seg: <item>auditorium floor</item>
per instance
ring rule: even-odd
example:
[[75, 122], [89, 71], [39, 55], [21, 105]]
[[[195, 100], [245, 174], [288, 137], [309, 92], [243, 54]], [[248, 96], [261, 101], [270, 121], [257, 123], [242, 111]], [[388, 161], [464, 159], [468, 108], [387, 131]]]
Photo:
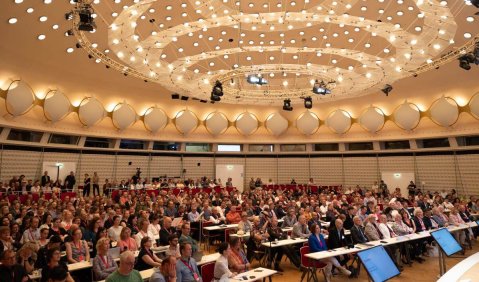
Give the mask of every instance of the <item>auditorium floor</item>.
[[[428, 257], [424, 263], [420, 264], [416, 262], [411, 267], [405, 266], [403, 272], [398, 276], [388, 281], [397, 281], [431, 282], [438, 280], [439, 268], [438, 257]], [[293, 266], [289, 261], [283, 259], [281, 266], [285, 272], [281, 275], [273, 276], [273, 281], [300, 281], [302, 273]], [[360, 277], [357, 279], [350, 279], [342, 275], [333, 276], [332, 281], [369, 281], [366, 272], [363, 267], [360, 272]], [[446, 259], [447, 268], [448, 270], [456, 264], [465, 259], [460, 254], [455, 257]], [[479, 242], [474, 242], [472, 250], [466, 250], [466, 257], [479, 251]], [[323, 275], [318, 273], [319, 282], [325, 281]], [[257, 261], [253, 261], [253, 267], [257, 267], [258, 265]]]

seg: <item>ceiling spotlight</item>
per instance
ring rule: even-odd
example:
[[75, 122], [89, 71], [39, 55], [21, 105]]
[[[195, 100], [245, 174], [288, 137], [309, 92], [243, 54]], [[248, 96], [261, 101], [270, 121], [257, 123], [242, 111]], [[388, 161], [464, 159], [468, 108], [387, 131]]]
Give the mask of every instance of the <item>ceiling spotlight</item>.
[[304, 105], [306, 109], [311, 109], [313, 104], [312, 99], [311, 97], [305, 97], [304, 100]]
[[181, 100], [184, 101], [186, 101], [190, 98], [187, 96], [181, 96]]
[[171, 96], [172, 99], [179, 99], [180, 97], [180, 95], [176, 93], [173, 93]]
[[223, 96], [223, 89], [222, 84], [221, 82], [217, 80], [214, 85], [212, 90], [212, 94], [218, 96]]
[[94, 19], [92, 15], [93, 13], [93, 9], [90, 4], [84, 4], [81, 8], [78, 13], [80, 20], [78, 24], [78, 29], [82, 31], [87, 31], [91, 32], [96, 29], [96, 25], [94, 21]]
[[69, 13], [65, 13], [65, 15], [64, 15], [66, 20], [72, 20], [73, 18], [73, 12], [67, 12]]
[[283, 110], [288, 111], [292, 111], [293, 109], [293, 108], [291, 104], [291, 100], [289, 99], [285, 99], [284, 102], [283, 106]]
[[387, 84], [386, 84], [384, 88], [380, 90], [387, 96], [389, 95], [389, 94], [393, 89], [393, 87], [391, 85]]
[[327, 88], [327, 84], [323, 81], [320, 81], [316, 80], [313, 87], [312, 91], [313, 93], [322, 95], [331, 94], [331, 90]]
[[224, 95], [223, 90], [222, 84], [218, 79], [215, 83], [215, 84], [212, 89], [210, 99], [213, 102], [217, 102], [221, 101], [221, 96], [223, 96]]
[[465, 70], [470, 70], [471, 68], [470, 64], [476, 62], [476, 56], [472, 53], [468, 53], [458, 58], [460, 67]]
[[268, 83], [268, 81], [260, 75], [251, 74], [253, 75], [248, 75], [247, 80], [248, 83], [253, 84], [260, 85], [264, 85]]
[[479, 8], [479, 0], [470, 0], [470, 3], [473, 5], [477, 8]]
[[81, 44], [77, 42], [75, 46], [77, 47], [75, 48], [82, 48]]
[[67, 36], [73, 36], [74, 34], [73, 30], [71, 29], [70, 29], [66, 31], [65, 34]]

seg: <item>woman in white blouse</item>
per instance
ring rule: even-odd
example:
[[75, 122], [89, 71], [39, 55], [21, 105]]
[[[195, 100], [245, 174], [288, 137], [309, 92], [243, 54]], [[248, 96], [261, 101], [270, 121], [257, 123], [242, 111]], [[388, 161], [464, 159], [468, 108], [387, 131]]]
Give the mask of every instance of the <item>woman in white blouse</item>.
[[214, 268], [214, 282], [223, 282], [228, 281], [228, 278], [233, 278], [236, 274], [235, 272], [231, 272], [228, 267], [228, 260], [230, 253], [230, 247], [228, 243], [221, 243], [219, 246], [217, 251], [220, 253], [220, 256], [216, 261]]
[[158, 239], [159, 241], [161, 227], [159, 223], [159, 218], [157, 214], [152, 214], [154, 215], [150, 216], [150, 223], [147, 231], [150, 236], [158, 243]]

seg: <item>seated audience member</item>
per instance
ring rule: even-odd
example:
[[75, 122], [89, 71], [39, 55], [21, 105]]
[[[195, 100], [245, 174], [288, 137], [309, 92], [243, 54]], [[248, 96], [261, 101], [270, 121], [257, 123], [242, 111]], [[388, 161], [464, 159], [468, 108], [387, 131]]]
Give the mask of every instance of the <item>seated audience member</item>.
[[173, 220], [169, 217], [165, 216], [164, 218], [163, 216], [163, 224], [161, 229], [160, 230], [160, 244], [161, 246], [165, 246], [169, 244], [169, 236], [171, 236], [174, 232], [173, 228], [171, 227], [172, 221]]
[[236, 273], [229, 270], [228, 264], [228, 260], [230, 256], [231, 249], [228, 243], [221, 243], [218, 248], [218, 250], [217, 250], [220, 255], [220, 257], [216, 260], [214, 268], [214, 282], [225, 281], [227, 281], [229, 277], [230, 278], [231, 278], [236, 275]]
[[31, 219], [30, 226], [28, 229], [24, 231], [22, 238], [21, 243], [25, 243], [31, 241], [35, 242], [39, 240], [40, 238], [40, 231], [38, 227], [39, 225], [39, 219], [38, 217], [34, 217]]
[[133, 268], [135, 264], [135, 257], [134, 253], [130, 251], [125, 251], [120, 256], [120, 263], [118, 269], [107, 277], [106, 282], [144, 282], [139, 272]]
[[228, 263], [231, 270], [238, 273], [247, 271], [249, 270], [251, 266], [247, 258], [247, 257], [242, 248], [242, 242], [240, 238], [238, 237], [231, 237], [230, 242], [231, 251], [228, 259]]
[[28, 275], [24, 268], [20, 265], [15, 263], [15, 252], [12, 250], [7, 250], [0, 253], [0, 277], [3, 281], [22, 282], [29, 281]]
[[141, 248], [140, 243], [141, 245], [141, 240], [146, 237], [149, 237], [152, 242], [151, 242], [153, 247], [154, 246], [156, 245], [156, 242], [148, 231], [149, 224], [150, 224], [148, 219], [144, 218], [140, 218], [139, 221], [139, 226], [140, 230], [139, 231], [135, 236], [135, 240], [137, 244], [138, 249], [140, 249]]
[[[315, 224], [311, 226], [311, 234], [308, 240], [309, 247], [310, 249], [310, 253], [319, 252], [328, 250], [324, 236], [320, 232], [320, 227]], [[340, 265], [336, 258], [331, 257], [320, 260], [327, 265], [325, 268], [325, 277], [327, 282], [331, 282], [332, 270], [333, 266], [339, 269], [343, 274], [347, 276], [351, 275], [351, 272], [346, 268]]]
[[67, 259], [69, 263], [75, 263], [83, 261], [90, 261], [90, 254], [88, 245], [86, 241], [82, 240], [82, 232], [80, 228], [77, 228], [72, 231], [72, 242], [65, 243], [66, 249]]
[[369, 241], [374, 241], [378, 240], [383, 239], [383, 236], [381, 232], [380, 232], [376, 222], [376, 217], [374, 214], [370, 214], [367, 218], [365, 224], [364, 232]]
[[168, 256], [162, 261], [161, 266], [159, 269], [155, 270], [155, 271], [151, 277], [150, 276], [149, 282], [176, 282], [176, 265], [177, 261], [176, 257], [172, 256]]
[[245, 233], [251, 232], [253, 224], [248, 220], [248, 216], [246, 212], [242, 212], [241, 216], [241, 220], [238, 224], [238, 230], [240, 230], [244, 232]]
[[2, 252], [8, 250], [13, 250], [13, 240], [11, 236], [10, 235], [10, 230], [9, 226], [0, 226], [0, 252]]
[[150, 223], [148, 229], [148, 234], [150, 234], [157, 244], [159, 243], [161, 227], [159, 223], [159, 216], [156, 214], [152, 214], [150, 217]]
[[265, 230], [266, 226], [262, 227], [261, 225], [260, 227], [260, 221], [259, 217], [254, 217], [253, 222], [253, 227], [249, 238], [247, 242], [247, 259], [250, 260], [252, 259], [255, 253], [255, 252], [259, 251], [263, 248], [261, 244], [262, 243], [266, 241], [269, 237], [269, 235]]
[[281, 226], [282, 228], [291, 227], [297, 222], [296, 212], [295, 208], [289, 208], [288, 210], [288, 214], [284, 217], [283, 218], [283, 222]]
[[26, 243], [18, 250], [17, 255], [17, 263], [20, 264], [24, 267], [28, 274], [30, 274], [34, 269], [35, 262], [37, 258], [38, 246], [34, 241], [30, 241]]
[[157, 267], [161, 266], [161, 260], [155, 255], [151, 249], [152, 244], [151, 241], [149, 237], [144, 237], [141, 241], [140, 250], [135, 267], [136, 270], [140, 271], [155, 267]]
[[232, 206], [230, 211], [227, 213], [226, 218], [227, 222], [230, 224], [238, 224], [241, 220], [241, 216], [239, 212], [237, 212], [236, 207], [237, 206]]
[[353, 220], [354, 224], [353, 227], [350, 228], [352, 240], [354, 244], [361, 243], [366, 243], [368, 240], [365, 234], [362, 224], [362, 222], [359, 216], [354, 216]]
[[68, 268], [66, 264], [62, 261], [61, 260], [61, 256], [60, 249], [58, 248], [52, 248], [47, 251], [47, 262], [46, 266], [42, 268], [41, 282], [45, 282], [49, 281], [53, 269], [59, 267], [63, 269], [68, 273], [67, 276], [66, 281], [71, 282], [75, 281], [73, 279], [68, 272]]
[[118, 247], [120, 248], [120, 252], [123, 252], [128, 250], [134, 252], [138, 249], [137, 246], [136, 242], [131, 236], [131, 232], [130, 228], [126, 227], [124, 227], [121, 232], [119, 240], [117, 246]]
[[197, 264], [194, 258], [192, 258], [192, 247], [190, 243], [185, 243], [180, 245], [180, 249], [181, 257], [177, 260], [176, 265], [176, 272], [177, 282], [202, 282], [202, 278], [199, 272]]
[[172, 234], [169, 238], [169, 244], [170, 242], [169, 248], [166, 250], [165, 255], [173, 257], [178, 258], [181, 256], [179, 248], [179, 240], [177, 235], [176, 234]]
[[440, 207], [436, 207], [432, 208], [432, 218], [436, 221], [440, 228], [441, 227], [447, 227], [449, 224], [449, 218], [443, 212], [443, 207], [439, 206]]
[[48, 250], [55, 248], [60, 249], [62, 243], [61, 238], [57, 235], [53, 235], [52, 238], [51, 236], [47, 245], [39, 249], [37, 255], [37, 259], [34, 266], [37, 269], [43, 269], [47, 264], [47, 254]]
[[55, 218], [52, 223], [52, 225], [49, 230], [49, 234], [48, 236], [50, 237], [54, 235], [58, 235], [63, 240], [64, 239], [67, 233], [67, 232], [61, 225], [61, 218]]
[[198, 251], [199, 249], [196, 241], [191, 237], [190, 232], [191, 228], [189, 223], [183, 223], [181, 230], [181, 235], [179, 239], [180, 247], [182, 244], [189, 243], [192, 248], [193, 253], [199, 252]]
[[69, 278], [69, 274], [67, 270], [60, 266], [57, 266], [50, 270], [49, 278], [47, 282], [67, 282]]
[[311, 234], [308, 226], [306, 223], [306, 219], [303, 214], [298, 217], [298, 221], [293, 225], [292, 238], [308, 238], [310, 235]]
[[[275, 248], [271, 248], [272, 253], [271, 257], [273, 261], [268, 263], [274, 263], [274, 269], [283, 273], [283, 269], [280, 267], [280, 263], [285, 253], [292, 263], [298, 268], [300, 268], [300, 261], [299, 257], [297, 253], [291, 245], [287, 245]], [[271, 223], [267, 229], [268, 234], [271, 241], [281, 240], [286, 238], [286, 235], [278, 225], [278, 221], [276, 218], [272, 218]]]
[[117, 215], [113, 217], [113, 225], [109, 228], [108, 229], [108, 235], [112, 241], [117, 242], [118, 242], [120, 238], [120, 234], [123, 228], [124, 227], [120, 225], [121, 221], [121, 220], [120, 216]]
[[92, 262], [93, 274], [94, 279], [97, 281], [106, 279], [110, 274], [117, 270], [117, 265], [112, 256], [108, 252], [110, 246], [110, 242], [108, 238], [102, 238], [96, 242], [96, 248], [97, 252], [95, 257]]

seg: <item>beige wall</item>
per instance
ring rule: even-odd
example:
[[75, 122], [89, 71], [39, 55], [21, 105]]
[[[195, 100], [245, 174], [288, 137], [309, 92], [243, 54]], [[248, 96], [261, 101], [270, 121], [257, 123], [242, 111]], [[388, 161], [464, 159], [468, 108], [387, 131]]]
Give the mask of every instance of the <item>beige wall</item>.
[[289, 183], [290, 179], [294, 177], [298, 183], [306, 183], [309, 177], [313, 177], [316, 183], [324, 185], [337, 185], [354, 186], [358, 184], [369, 188], [382, 172], [415, 172], [418, 186], [424, 181], [426, 190], [437, 190], [457, 188], [460, 193], [473, 194], [479, 194], [478, 184], [479, 180], [479, 154], [475, 154], [445, 155], [389, 156], [385, 155], [349, 156], [287, 156], [278, 157], [274, 155], [261, 157], [239, 155], [235, 156], [221, 156], [217, 157], [201, 155], [195, 156], [190, 154], [183, 157], [179, 154], [170, 156], [139, 155], [107, 154], [45, 152], [18, 150], [1, 150], [0, 155], [0, 180], [7, 181], [14, 175], [26, 174], [27, 179], [39, 179], [42, 173], [41, 168], [43, 161], [64, 162], [77, 162], [77, 181], [82, 181], [84, 173], [98, 172], [102, 183], [105, 178], [121, 180], [133, 176], [136, 167], [142, 167], [143, 177], [156, 177], [160, 175], [175, 177], [182, 175], [182, 169], [186, 169], [185, 177], [195, 179], [203, 176], [214, 177], [215, 169], [215, 164], [240, 164], [245, 165], [245, 186], [251, 177], [260, 177], [266, 183], [270, 177], [276, 183]]

